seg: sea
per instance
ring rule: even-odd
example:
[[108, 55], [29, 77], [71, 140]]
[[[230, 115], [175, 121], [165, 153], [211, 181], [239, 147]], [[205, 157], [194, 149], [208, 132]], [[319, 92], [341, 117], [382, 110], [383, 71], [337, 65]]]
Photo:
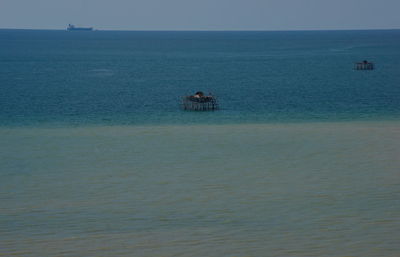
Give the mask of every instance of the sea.
[[[0, 256], [52, 256], [217, 257], [324, 257], [396, 257], [400, 255], [400, 30], [324, 31], [78, 31], [1, 29], [0, 34]], [[199, 91], [216, 96], [220, 109], [215, 111], [186, 111], [181, 108], [182, 98]], [[365, 60], [375, 63], [375, 70], [353, 70], [353, 64]]]

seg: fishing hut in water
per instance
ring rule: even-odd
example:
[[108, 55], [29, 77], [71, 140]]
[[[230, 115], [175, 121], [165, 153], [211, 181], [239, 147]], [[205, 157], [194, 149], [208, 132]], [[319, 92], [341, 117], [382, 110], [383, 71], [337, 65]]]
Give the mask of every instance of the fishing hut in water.
[[354, 69], [357, 70], [373, 70], [374, 68], [374, 64], [370, 62], [366, 61], [368, 60], [363, 60], [365, 61], [359, 62], [354, 64]]
[[218, 105], [217, 100], [214, 96], [210, 95], [206, 96], [201, 91], [197, 92], [193, 95], [188, 96], [184, 96], [182, 100], [182, 107], [184, 110], [195, 111], [213, 111], [218, 109]]

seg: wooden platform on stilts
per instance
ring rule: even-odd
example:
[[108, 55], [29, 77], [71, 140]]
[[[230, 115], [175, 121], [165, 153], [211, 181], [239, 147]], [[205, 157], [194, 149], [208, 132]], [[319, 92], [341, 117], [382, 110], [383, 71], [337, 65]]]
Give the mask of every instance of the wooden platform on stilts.
[[192, 111], [214, 111], [219, 109], [218, 103], [216, 97], [212, 96], [203, 96], [193, 95], [191, 96], [184, 96], [182, 99], [182, 106], [183, 110]]

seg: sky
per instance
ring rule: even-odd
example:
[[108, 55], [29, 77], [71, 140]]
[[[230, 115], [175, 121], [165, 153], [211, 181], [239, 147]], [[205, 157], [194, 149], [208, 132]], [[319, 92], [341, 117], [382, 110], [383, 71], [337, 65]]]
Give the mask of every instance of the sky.
[[70, 23], [80, 26], [89, 26], [102, 30], [330, 30], [353, 29], [400, 29], [400, 0], [67, 0], [0, 0], [0, 28], [41, 29], [64, 29]]

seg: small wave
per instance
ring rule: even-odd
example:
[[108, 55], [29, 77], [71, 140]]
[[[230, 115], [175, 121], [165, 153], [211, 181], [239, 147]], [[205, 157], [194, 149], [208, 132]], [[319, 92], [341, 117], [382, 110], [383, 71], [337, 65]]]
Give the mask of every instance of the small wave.
[[106, 77], [114, 75], [114, 72], [112, 70], [108, 69], [91, 69], [93, 70], [89, 70], [89, 72], [91, 76], [100, 77]]

